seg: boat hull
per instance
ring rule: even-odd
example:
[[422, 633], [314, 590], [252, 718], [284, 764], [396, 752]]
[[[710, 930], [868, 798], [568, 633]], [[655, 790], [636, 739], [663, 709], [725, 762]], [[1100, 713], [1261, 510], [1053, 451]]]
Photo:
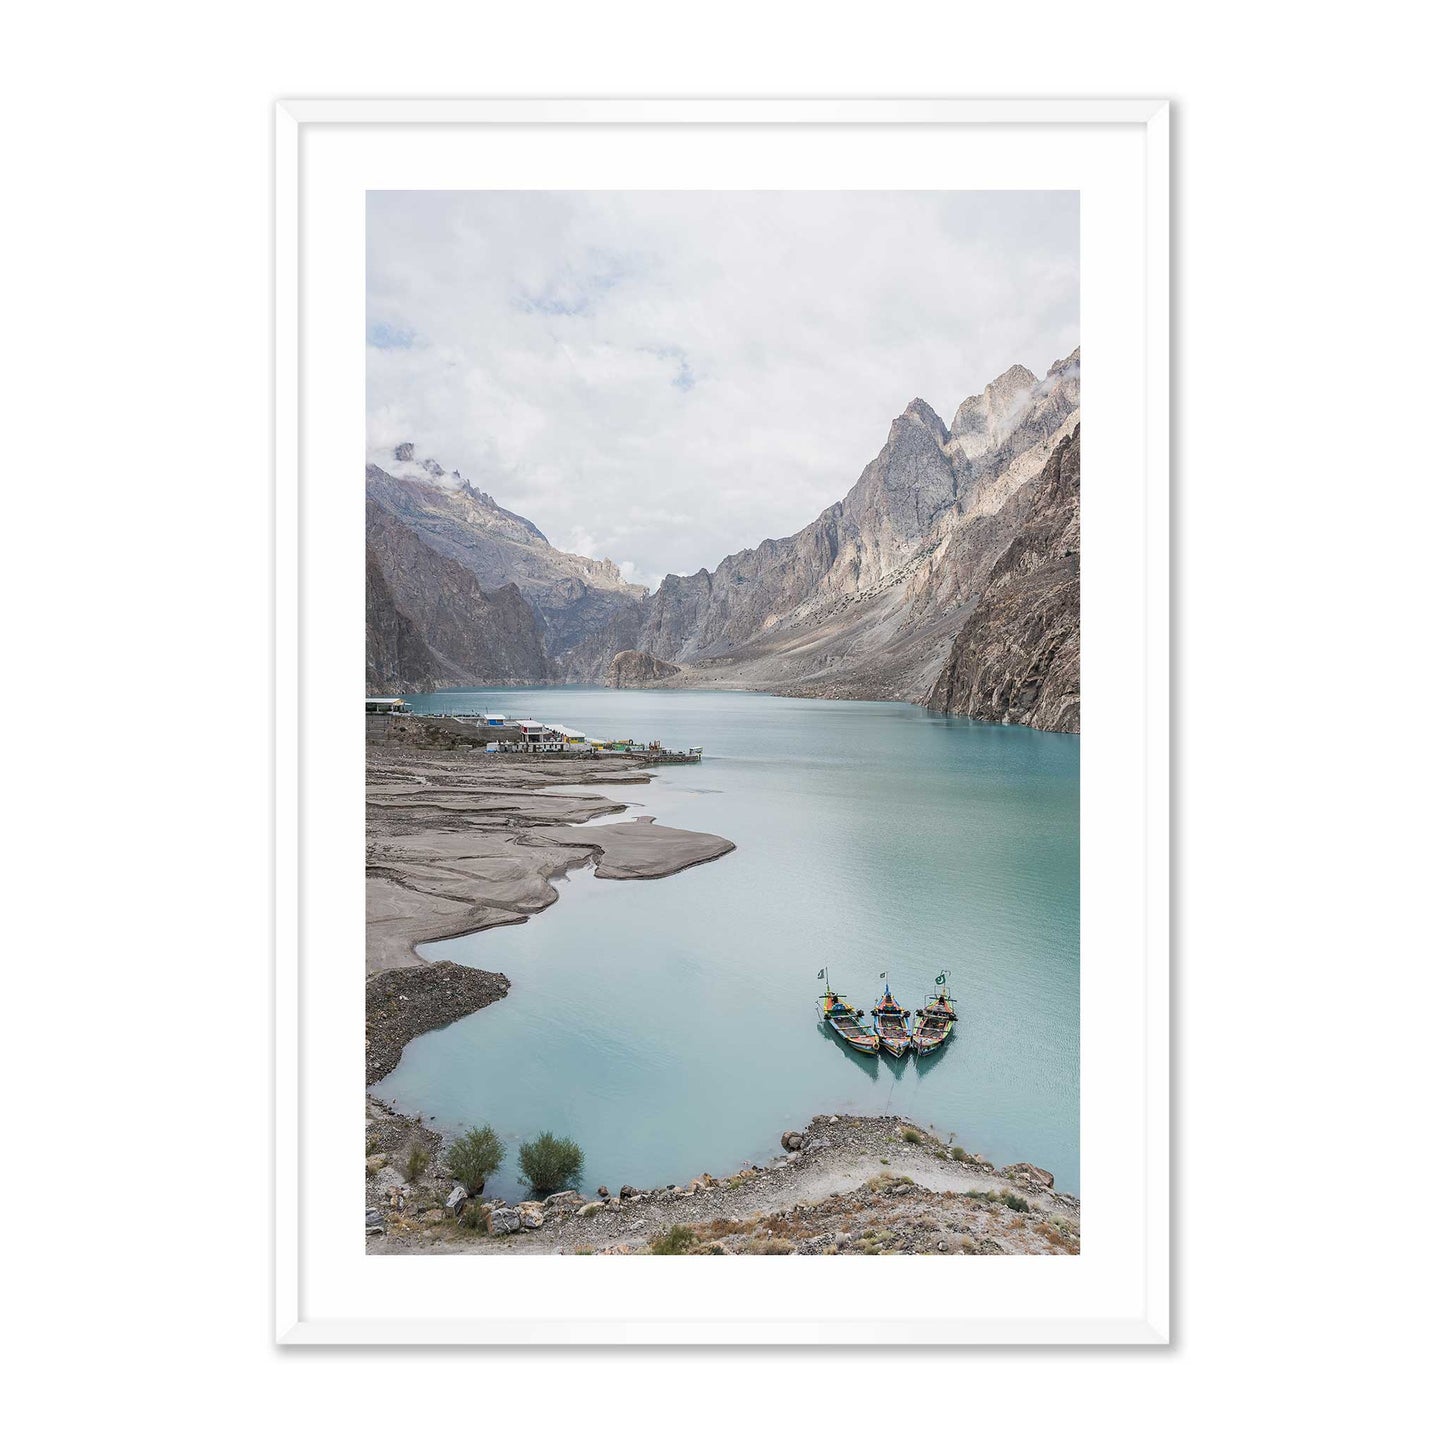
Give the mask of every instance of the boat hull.
[[879, 1041], [875, 1035], [856, 1036], [848, 1034], [844, 1029], [830, 1019], [826, 1021], [837, 1037], [843, 1041], [847, 1046], [863, 1054], [874, 1055], [879, 1051]]

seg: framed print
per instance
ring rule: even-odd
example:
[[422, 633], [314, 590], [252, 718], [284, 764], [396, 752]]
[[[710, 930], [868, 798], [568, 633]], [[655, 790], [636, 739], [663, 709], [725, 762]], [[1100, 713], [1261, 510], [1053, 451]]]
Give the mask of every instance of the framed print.
[[1161, 101], [536, 101], [286, 101], [276, 111], [276, 1335], [283, 1343], [1164, 1343], [1169, 1337], [1168, 513], [1169, 113]]

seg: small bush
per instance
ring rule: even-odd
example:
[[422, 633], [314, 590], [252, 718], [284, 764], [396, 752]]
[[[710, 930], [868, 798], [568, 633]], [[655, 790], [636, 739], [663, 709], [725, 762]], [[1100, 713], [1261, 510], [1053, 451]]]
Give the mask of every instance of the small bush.
[[414, 1183], [429, 1166], [431, 1157], [429, 1151], [419, 1144], [414, 1144], [408, 1154], [403, 1173], [407, 1181]]
[[960, 1146], [953, 1146], [949, 1151], [949, 1157], [958, 1162], [970, 1162], [970, 1157], [966, 1151]]
[[902, 1130], [900, 1136], [903, 1142], [914, 1145], [921, 1144], [924, 1142], [924, 1136], [917, 1130], [910, 1127]]
[[502, 1142], [490, 1126], [484, 1125], [468, 1131], [452, 1143], [445, 1156], [445, 1168], [472, 1196], [484, 1191], [488, 1179], [499, 1167], [504, 1154]]
[[467, 1229], [477, 1231], [485, 1231], [489, 1224], [492, 1211], [490, 1207], [469, 1201], [462, 1209], [458, 1219], [460, 1226]]
[[555, 1136], [545, 1131], [533, 1140], [524, 1143], [519, 1151], [523, 1182], [528, 1182], [535, 1193], [550, 1194], [580, 1183], [584, 1160], [583, 1152], [573, 1140]]
[[894, 1185], [901, 1184], [913, 1185], [915, 1181], [909, 1176], [885, 1172], [880, 1174], [873, 1176], [866, 1181], [866, 1186], [872, 1193], [878, 1193]]
[[697, 1234], [690, 1228], [684, 1225], [673, 1225], [669, 1230], [654, 1237], [649, 1243], [649, 1252], [654, 1255], [685, 1255], [698, 1244]]
[[1002, 1192], [973, 1189], [966, 1192], [965, 1197], [978, 1200], [1003, 1204], [1012, 1211], [1023, 1213], [1030, 1212], [1030, 1206], [1027, 1200], [1015, 1192], [1009, 1191]]
[[788, 1239], [768, 1236], [754, 1236], [743, 1242], [740, 1252], [751, 1255], [790, 1255], [796, 1252], [794, 1245]]

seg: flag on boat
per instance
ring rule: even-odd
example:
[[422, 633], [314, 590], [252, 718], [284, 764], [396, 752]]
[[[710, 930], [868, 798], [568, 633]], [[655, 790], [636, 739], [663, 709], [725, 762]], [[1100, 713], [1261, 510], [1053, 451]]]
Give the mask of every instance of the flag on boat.
[[816, 974], [817, 979], [822, 980], [824, 977], [824, 970], [820, 969], [817, 975]]
[[940, 973], [935, 980], [935, 984], [942, 986], [946, 980], [946, 973]]

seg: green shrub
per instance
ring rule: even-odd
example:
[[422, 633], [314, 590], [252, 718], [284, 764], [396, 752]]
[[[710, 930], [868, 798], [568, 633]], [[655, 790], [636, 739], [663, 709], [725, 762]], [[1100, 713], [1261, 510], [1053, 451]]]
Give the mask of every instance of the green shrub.
[[970, 1162], [970, 1157], [966, 1151], [960, 1146], [954, 1146], [949, 1151], [949, 1157], [958, 1162]]
[[429, 1166], [431, 1157], [429, 1151], [419, 1143], [413, 1145], [408, 1155], [403, 1172], [407, 1182], [415, 1182]]
[[535, 1193], [550, 1194], [580, 1183], [584, 1160], [583, 1152], [572, 1139], [555, 1137], [548, 1131], [521, 1145], [519, 1153], [523, 1182], [528, 1182]]
[[1013, 1192], [1007, 1191], [1002, 1194], [1002, 1201], [1010, 1210], [1023, 1213], [1030, 1212], [1030, 1206], [1025, 1198]]
[[490, 1207], [470, 1200], [462, 1209], [457, 1219], [462, 1228], [477, 1231], [487, 1231], [492, 1211]]
[[499, 1167], [504, 1154], [504, 1147], [493, 1129], [486, 1124], [468, 1131], [453, 1142], [446, 1153], [444, 1162], [446, 1170], [472, 1195], [482, 1192], [488, 1179]]
[[679, 1255], [686, 1254], [698, 1244], [697, 1234], [690, 1228], [684, 1225], [673, 1225], [669, 1230], [652, 1238], [649, 1245], [649, 1253], [656, 1255]]
[[900, 1136], [903, 1142], [915, 1145], [920, 1144], [924, 1142], [924, 1136], [917, 1130], [909, 1127], [902, 1130]]

